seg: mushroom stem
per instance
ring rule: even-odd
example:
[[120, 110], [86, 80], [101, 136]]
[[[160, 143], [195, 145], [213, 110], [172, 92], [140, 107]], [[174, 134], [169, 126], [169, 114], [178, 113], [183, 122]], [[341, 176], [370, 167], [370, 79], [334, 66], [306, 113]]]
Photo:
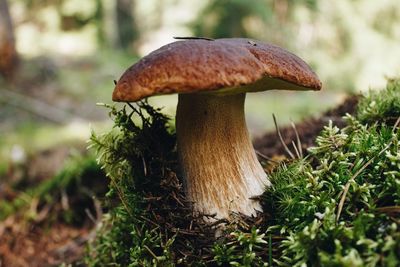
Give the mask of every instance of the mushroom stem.
[[245, 92], [241, 94], [220, 96], [208, 94], [180, 94], [178, 103], [176, 119], [178, 153], [188, 198], [193, 202], [194, 212], [202, 214], [216, 214], [216, 219], [229, 218], [231, 212], [238, 212], [247, 215], [254, 215], [256, 210], [262, 210], [258, 201], [249, 198], [262, 194], [269, 183], [265, 172], [258, 161], [247, 130], [244, 113]]

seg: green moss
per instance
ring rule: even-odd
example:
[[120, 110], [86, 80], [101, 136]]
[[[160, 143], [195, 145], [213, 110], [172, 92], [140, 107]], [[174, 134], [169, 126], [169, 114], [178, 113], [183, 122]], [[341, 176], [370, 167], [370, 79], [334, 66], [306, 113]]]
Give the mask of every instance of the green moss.
[[389, 80], [385, 89], [381, 91], [370, 91], [368, 95], [363, 98], [360, 102], [358, 106], [357, 118], [363, 123], [374, 123], [377, 121], [385, 121], [396, 120], [400, 115], [400, 79], [393, 79]]
[[[274, 232], [284, 232], [285, 240], [281, 243], [282, 255], [279, 260], [285, 264], [299, 266], [303, 263], [310, 265], [335, 266], [387, 266], [386, 258], [387, 240], [393, 238], [399, 241], [400, 233], [396, 215], [385, 212], [385, 208], [398, 207], [400, 200], [400, 171], [396, 160], [392, 155], [398, 153], [400, 135], [397, 130], [392, 132], [392, 126], [383, 125], [370, 127], [359, 124], [353, 117], [348, 117], [349, 126], [340, 131], [329, 125], [317, 139], [317, 147], [310, 149], [315, 165], [311, 166], [300, 161], [282, 168], [272, 175], [273, 188], [265, 193], [266, 206], [274, 216]], [[340, 204], [346, 185], [350, 185], [342, 209]], [[395, 251], [399, 249], [398, 244], [388, 248]], [[391, 259], [398, 264], [400, 257]]]
[[[271, 177], [273, 187], [264, 194], [265, 211], [274, 215], [269, 230], [284, 237], [280, 247], [282, 253], [275, 261], [283, 266], [291, 265], [298, 266], [304, 264], [316, 266], [397, 266], [400, 262], [400, 225], [399, 221], [400, 187], [399, 143], [400, 133], [393, 125], [394, 120], [387, 120], [387, 116], [400, 115], [400, 106], [397, 106], [400, 85], [399, 81], [391, 81], [386, 90], [379, 93], [371, 94], [362, 100], [358, 110], [358, 117], [346, 116], [348, 126], [342, 129], [329, 124], [317, 138], [317, 146], [309, 149], [311, 155], [308, 159], [296, 161], [287, 166], [281, 166]], [[371, 121], [367, 114], [373, 115], [374, 124], [362, 124]], [[365, 107], [380, 107], [373, 111]]]
[[[167, 129], [168, 118], [145, 102], [139, 104], [138, 108], [131, 106], [118, 110], [114, 107], [107, 106], [110, 110], [110, 115], [115, 123], [115, 128], [108, 133], [99, 136], [93, 133], [91, 139], [91, 146], [97, 151], [98, 161], [110, 179], [110, 188], [107, 195], [110, 211], [103, 221], [103, 226], [99, 231], [98, 238], [89, 245], [86, 263], [90, 266], [116, 265], [121, 266], [154, 266], [158, 265], [169, 266], [173, 263], [170, 246], [174, 244], [174, 235], [166, 236], [166, 232], [160, 226], [158, 221], [148, 211], [145, 205], [152, 205], [144, 198], [164, 200], [167, 207], [176, 205], [175, 201], [171, 206], [167, 196], [173, 190], [165, 182], [166, 177], [176, 165], [175, 144], [175, 135]], [[157, 208], [163, 209], [166, 207], [158, 206]], [[148, 195], [149, 190], [152, 195]]]

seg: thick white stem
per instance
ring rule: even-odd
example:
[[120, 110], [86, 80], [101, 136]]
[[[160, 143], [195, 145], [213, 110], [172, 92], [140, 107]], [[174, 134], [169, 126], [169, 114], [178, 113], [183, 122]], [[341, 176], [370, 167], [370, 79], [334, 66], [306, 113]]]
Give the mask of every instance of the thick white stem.
[[178, 153], [188, 198], [192, 201], [195, 212], [205, 214], [216, 214], [216, 218], [229, 218], [230, 212], [238, 212], [248, 215], [254, 215], [256, 210], [262, 211], [259, 202], [249, 198], [262, 194], [266, 186], [270, 184], [265, 173], [256, 156], [246, 126], [244, 111], [245, 94], [243, 94], [219, 96], [204, 94], [179, 94], [179, 99], [176, 118]]

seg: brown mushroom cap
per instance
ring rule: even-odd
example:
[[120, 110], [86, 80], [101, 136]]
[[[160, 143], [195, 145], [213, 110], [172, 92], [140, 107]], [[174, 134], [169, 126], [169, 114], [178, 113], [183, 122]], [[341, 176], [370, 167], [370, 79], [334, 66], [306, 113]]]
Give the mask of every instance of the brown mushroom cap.
[[274, 89], [305, 90], [320, 90], [321, 83], [316, 75], [304, 61], [295, 55], [277, 46], [243, 38], [232, 38], [228, 39], [205, 40], [199, 39], [179, 41], [164, 46], [146, 56], [127, 70], [116, 84], [113, 94], [113, 101], [137, 101], [146, 97], [154, 95], [177, 93], [211, 92], [219, 94], [269, 90]]

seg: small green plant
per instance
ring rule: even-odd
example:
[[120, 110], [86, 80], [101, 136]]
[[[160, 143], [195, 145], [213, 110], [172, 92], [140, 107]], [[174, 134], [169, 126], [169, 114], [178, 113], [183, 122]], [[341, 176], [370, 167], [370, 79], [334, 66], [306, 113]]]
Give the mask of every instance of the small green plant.
[[112, 213], [106, 215], [103, 219], [101, 228], [98, 233], [97, 238], [88, 246], [88, 252], [85, 261], [88, 266], [105, 266], [109, 265], [124, 266], [171, 266], [174, 259], [171, 247], [174, 242], [174, 236], [164, 242], [160, 229], [155, 228], [151, 229], [147, 229], [146, 225], [132, 219], [122, 206], [114, 209]]
[[241, 266], [267, 266], [267, 262], [265, 260], [266, 255], [262, 253], [268, 243], [265, 239], [265, 233], [260, 233], [260, 230], [254, 227], [253, 227], [249, 233], [241, 231], [235, 231], [230, 234], [227, 238], [215, 243], [212, 249], [214, 256], [215, 263], [220, 266], [222, 265]]

